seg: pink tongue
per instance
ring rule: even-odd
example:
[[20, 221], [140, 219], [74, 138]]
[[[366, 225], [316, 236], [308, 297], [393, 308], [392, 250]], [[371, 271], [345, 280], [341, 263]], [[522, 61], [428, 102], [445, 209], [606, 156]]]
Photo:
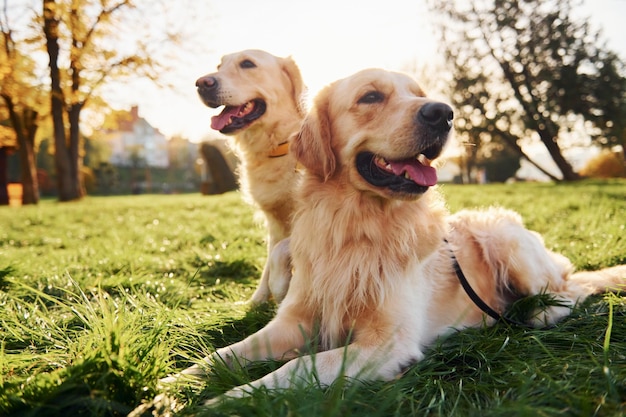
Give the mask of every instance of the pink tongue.
[[240, 106], [226, 106], [222, 112], [218, 115], [211, 118], [211, 128], [218, 131], [221, 130], [230, 123], [231, 116], [236, 116], [241, 110], [245, 105]]
[[411, 159], [409, 160], [394, 162], [390, 162], [391, 167], [395, 175], [403, 175], [406, 171], [412, 180], [419, 185], [424, 186], [434, 186], [437, 182], [437, 177], [436, 170], [429, 166], [425, 166], [415, 159]]

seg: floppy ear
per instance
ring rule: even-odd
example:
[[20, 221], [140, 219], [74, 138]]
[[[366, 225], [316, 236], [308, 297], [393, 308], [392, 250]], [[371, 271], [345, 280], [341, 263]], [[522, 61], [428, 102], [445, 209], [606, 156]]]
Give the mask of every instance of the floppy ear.
[[336, 157], [333, 151], [331, 141], [331, 130], [329, 114], [329, 98], [330, 88], [326, 87], [318, 95], [312, 108], [304, 120], [300, 130], [293, 141], [290, 147], [296, 158], [307, 170], [326, 181], [334, 174], [336, 167]]
[[301, 115], [305, 115], [304, 94], [306, 88], [303, 81], [299, 68], [291, 57], [281, 58], [281, 66], [283, 73], [287, 76], [292, 87], [292, 96]]

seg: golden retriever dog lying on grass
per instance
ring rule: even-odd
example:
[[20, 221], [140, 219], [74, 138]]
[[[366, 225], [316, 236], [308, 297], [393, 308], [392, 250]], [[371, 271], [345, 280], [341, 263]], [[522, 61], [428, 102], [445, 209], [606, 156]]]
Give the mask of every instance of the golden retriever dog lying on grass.
[[[485, 315], [464, 289], [456, 272], [457, 264], [471, 287], [486, 306], [501, 314], [518, 297], [546, 293], [559, 302], [535, 313], [527, 324], [541, 326], [557, 322], [588, 294], [625, 285], [626, 266], [572, 275], [572, 265], [567, 259], [546, 249], [539, 235], [524, 228], [518, 214], [507, 210], [463, 211], [451, 216], [434, 186], [438, 180], [431, 162], [440, 155], [452, 125], [453, 111], [448, 105], [428, 99], [415, 81], [406, 75], [371, 68], [329, 85], [318, 96], [291, 148], [298, 161], [305, 167], [290, 243], [294, 272], [290, 287], [272, 322], [244, 340], [220, 349], [205, 360], [207, 366], [223, 360], [228, 364], [270, 359], [291, 359], [279, 369], [247, 385], [236, 387], [225, 394], [230, 397], [240, 397], [259, 387], [286, 388], [302, 380], [328, 385], [340, 377], [389, 380], [423, 357], [425, 349], [439, 336], [455, 329], [491, 324], [497, 319]], [[200, 376], [204, 369], [197, 364], [181, 373]], [[299, 356], [316, 340], [315, 354]], [[174, 382], [180, 375], [164, 380]]]
[[[277, 243], [289, 236], [291, 229], [291, 220], [294, 209], [293, 191], [297, 176], [295, 158], [288, 152], [290, 137], [297, 131], [304, 116], [303, 95], [305, 88], [299, 69], [291, 58], [281, 58], [259, 50], [246, 50], [224, 56], [216, 72], [200, 77], [196, 83], [198, 93], [203, 103], [212, 108], [224, 107], [221, 113], [212, 118], [211, 127], [224, 134], [234, 136], [234, 149], [240, 161], [239, 173], [241, 189], [248, 200], [260, 208], [266, 220], [268, 229], [268, 256], [273, 250]], [[250, 301], [255, 304], [267, 301], [271, 293], [278, 303], [282, 298], [287, 289], [282, 282], [270, 282], [270, 270], [272, 266], [268, 259], [259, 284]], [[274, 268], [289, 268], [288, 264], [275, 264]], [[288, 261], [289, 257], [279, 257], [275, 259]], [[280, 270], [275, 276], [286, 275]]]

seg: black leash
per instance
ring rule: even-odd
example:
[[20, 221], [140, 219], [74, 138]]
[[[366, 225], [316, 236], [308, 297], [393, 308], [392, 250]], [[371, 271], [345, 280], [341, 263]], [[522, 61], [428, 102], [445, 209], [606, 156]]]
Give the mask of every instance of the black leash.
[[493, 309], [485, 302], [478, 295], [473, 289], [463, 272], [457, 259], [446, 238], [444, 241], [448, 246], [450, 252], [454, 270], [460, 283], [467, 294], [474, 304], [478, 307], [485, 313], [497, 321], [502, 321], [509, 324], [524, 327], [532, 327], [527, 324], [512, 320], [500, 314]]

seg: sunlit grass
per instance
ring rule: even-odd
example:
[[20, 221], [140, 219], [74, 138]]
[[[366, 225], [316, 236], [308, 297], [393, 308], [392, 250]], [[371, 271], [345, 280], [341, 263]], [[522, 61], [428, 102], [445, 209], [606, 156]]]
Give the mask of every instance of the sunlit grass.
[[[157, 379], [190, 364], [217, 348], [239, 340], [265, 325], [275, 313], [272, 304], [252, 311], [244, 303], [254, 290], [265, 260], [264, 229], [253, 221], [253, 211], [236, 192], [220, 196], [181, 195], [90, 198], [78, 203], [62, 204], [46, 200], [36, 207], [0, 208], [0, 416], [123, 416], [158, 394]], [[454, 333], [431, 348], [425, 359], [394, 381], [353, 384], [340, 381], [325, 390], [312, 386], [269, 392], [261, 390], [248, 399], [229, 401], [207, 410], [202, 402], [279, 367], [280, 363], [272, 361], [232, 370], [217, 365], [205, 381], [182, 386], [163, 403], [180, 415], [355, 416], [457, 415], [461, 416], [622, 415], [626, 396], [626, 300], [620, 296], [594, 296], [555, 329], [531, 330], [503, 325]], [[626, 263], [626, 181], [566, 185], [534, 184], [441, 187], [452, 209], [497, 204], [517, 210], [524, 216], [527, 226], [543, 234], [548, 246], [569, 256], [579, 269], [588, 269]]]

